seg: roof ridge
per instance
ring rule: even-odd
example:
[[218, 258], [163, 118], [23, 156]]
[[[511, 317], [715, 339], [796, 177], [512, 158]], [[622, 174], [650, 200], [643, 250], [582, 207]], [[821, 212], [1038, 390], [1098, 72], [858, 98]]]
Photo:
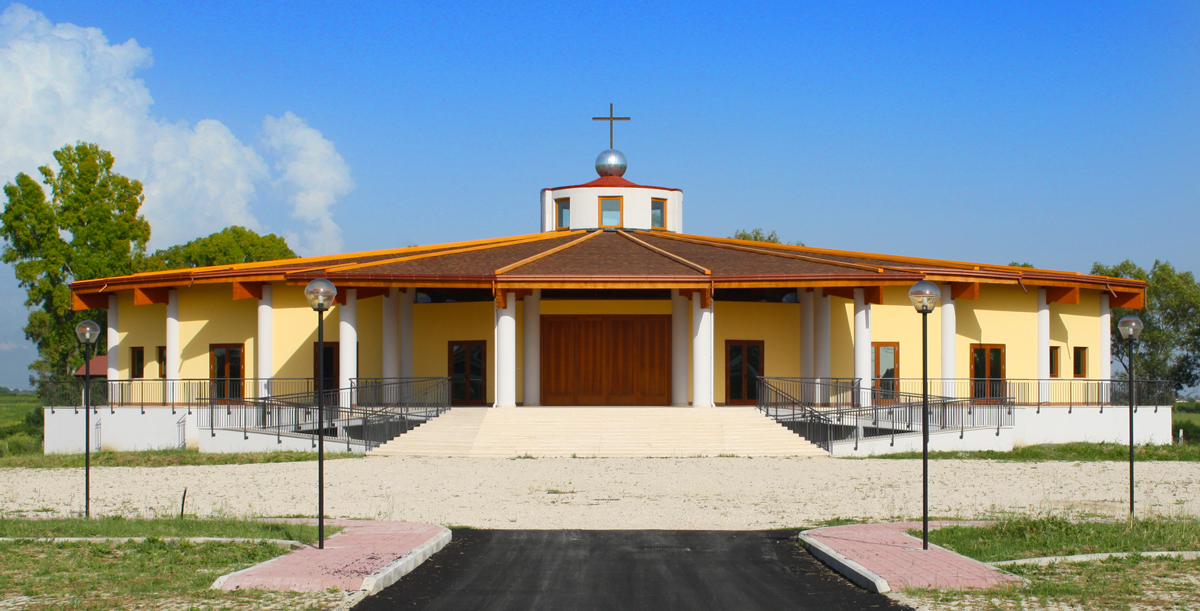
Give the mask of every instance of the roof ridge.
[[[331, 267], [326, 269], [327, 272], [343, 272], [392, 263], [397, 263], [434, 257], [470, 252], [520, 244], [530, 243], [550, 239], [554, 239], [564, 237], [554, 233], [541, 233], [521, 239], [514, 239], [498, 243], [481, 245], [402, 257], [349, 265]], [[571, 232], [567, 236], [577, 233]]]
[[652, 245], [635, 237], [628, 232], [619, 230], [617, 233], [626, 238], [662, 256], [701, 272], [706, 275], [711, 275], [711, 270], [682, 257], [670, 252]]
[[[710, 246], [717, 248], [724, 248], [806, 261], [881, 273], [887, 268], [857, 263], [834, 261], [822, 258], [790, 253], [773, 251], [761, 248], [756, 248], [734, 244], [716, 242], [677, 235], [655, 234], [646, 235], [657, 235], [663, 238]], [[641, 230], [637, 233], [646, 233]]]
[[592, 238], [603, 232], [597, 231], [592, 231], [580, 238], [531, 256], [506, 266], [500, 268], [494, 271], [494, 274], [498, 276], [548, 256], [567, 249]]

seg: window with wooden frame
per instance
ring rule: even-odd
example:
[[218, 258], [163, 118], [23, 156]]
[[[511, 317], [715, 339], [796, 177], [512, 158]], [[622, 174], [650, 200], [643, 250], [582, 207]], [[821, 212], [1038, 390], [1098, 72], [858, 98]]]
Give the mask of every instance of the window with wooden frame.
[[1075, 378], [1087, 378], [1087, 347], [1075, 347], [1073, 353], [1073, 372]]
[[651, 228], [658, 230], [666, 230], [666, 199], [651, 198]]
[[970, 366], [972, 398], [1005, 397], [1007, 389], [1005, 381], [1006, 371], [1006, 363], [1005, 344], [970, 344]]
[[144, 376], [144, 370], [145, 364], [143, 347], [130, 347], [130, 379], [142, 379]]
[[213, 399], [231, 399], [243, 397], [243, 381], [245, 373], [245, 353], [244, 344], [210, 344], [210, 378], [212, 386], [210, 390]]
[[166, 365], [166, 346], [157, 346], [156, 356], [158, 368], [158, 377], [161, 379], [165, 379], [167, 370]]
[[555, 200], [556, 230], [565, 230], [570, 228], [570, 198], [564, 198]]
[[757, 403], [758, 395], [757, 381], [764, 371], [764, 342], [755, 340], [726, 340], [726, 405], [752, 405]]
[[1049, 374], [1051, 378], [1056, 378], [1060, 377], [1060, 348], [1056, 346], [1049, 347]]
[[599, 197], [600, 227], [619, 227], [623, 226], [623, 197], [618, 196]]
[[898, 384], [899, 372], [899, 342], [872, 342], [872, 353], [873, 387], [887, 391], [900, 391]]

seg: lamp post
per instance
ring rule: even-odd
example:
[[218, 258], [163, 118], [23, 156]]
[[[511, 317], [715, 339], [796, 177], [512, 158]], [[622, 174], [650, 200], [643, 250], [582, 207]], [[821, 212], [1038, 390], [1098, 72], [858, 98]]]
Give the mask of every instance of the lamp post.
[[923, 448], [922, 452], [923, 482], [923, 549], [928, 550], [929, 546], [928, 541], [929, 523], [928, 514], [928, 456], [929, 434], [928, 359], [927, 317], [934, 309], [938, 303], [941, 295], [940, 290], [936, 284], [926, 280], [922, 280], [913, 285], [908, 294], [913, 306], [922, 316], [922, 371], [923, 375], [922, 396], [922, 428]]
[[1129, 466], [1130, 496], [1129, 509], [1131, 520], [1134, 514], [1134, 503], [1135, 499], [1134, 486], [1134, 424], [1135, 392], [1134, 343], [1139, 337], [1144, 327], [1143, 323], [1136, 315], [1130, 314], [1122, 318], [1117, 325], [1122, 337], [1127, 341], [1129, 364], [1128, 374], [1129, 414]]
[[318, 506], [319, 550], [324, 548], [324, 487], [323, 483], [324, 433], [324, 387], [324, 348], [323, 321], [324, 313], [331, 308], [337, 293], [336, 287], [328, 279], [313, 279], [306, 287], [304, 293], [311, 308], [318, 313], [318, 338], [316, 387], [318, 415], [318, 477], [319, 491]]
[[85, 381], [84, 390], [85, 426], [85, 518], [90, 518], [90, 413], [90, 371], [91, 349], [98, 339], [100, 334], [100, 326], [92, 320], [84, 320], [77, 325], [75, 332], [79, 342], [83, 345], [85, 356]]

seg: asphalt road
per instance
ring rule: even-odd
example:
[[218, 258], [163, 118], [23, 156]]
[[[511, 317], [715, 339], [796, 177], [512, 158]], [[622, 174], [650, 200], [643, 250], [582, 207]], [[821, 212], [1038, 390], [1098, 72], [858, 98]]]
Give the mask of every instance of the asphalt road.
[[861, 590], [826, 567], [796, 544], [795, 531], [525, 531], [455, 530], [450, 544], [397, 583], [355, 607], [355, 611], [398, 610], [579, 610], [664, 611], [677, 609], [780, 610], [909, 610], [886, 597]]

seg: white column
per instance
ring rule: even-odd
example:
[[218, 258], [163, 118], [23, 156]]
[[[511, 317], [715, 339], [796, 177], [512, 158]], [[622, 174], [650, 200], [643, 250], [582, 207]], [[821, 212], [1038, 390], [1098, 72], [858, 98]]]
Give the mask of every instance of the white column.
[[384, 379], [400, 378], [400, 352], [398, 327], [399, 323], [399, 304], [398, 289], [393, 287], [383, 295], [381, 328], [382, 336], [381, 372]]
[[357, 328], [357, 290], [352, 287], [345, 290], [345, 305], [339, 305], [339, 377], [340, 401], [342, 407], [350, 407], [352, 399], [349, 390], [352, 378], [357, 378], [357, 349], [358, 345]]
[[179, 313], [179, 298], [177, 289], [169, 289], [168, 294], [168, 300], [166, 318], [166, 336], [165, 341], [167, 391], [167, 401], [173, 403], [177, 401], [177, 382], [180, 377]]
[[257, 327], [256, 348], [257, 352], [256, 375], [259, 380], [258, 397], [263, 397], [271, 395], [270, 380], [274, 375], [273, 362], [273, 293], [272, 284], [264, 282], [261, 288], [262, 295], [258, 302], [257, 313]]
[[671, 401], [673, 406], [688, 406], [688, 386], [690, 330], [689, 317], [689, 301], [687, 297], [680, 295], [677, 290], [672, 293], [672, 304]]
[[859, 379], [860, 395], [860, 405], [869, 405], [870, 395], [869, 391], [873, 383], [872, 358], [872, 346], [870, 312], [870, 305], [865, 300], [865, 289], [857, 288], [853, 290], [854, 304], [854, 376]]
[[955, 381], [957, 377], [956, 364], [957, 327], [956, 320], [956, 305], [952, 295], [952, 286], [948, 283], [941, 287], [942, 294], [941, 313], [941, 372], [940, 376], [943, 380], [942, 395], [950, 397], [955, 396]]
[[813, 292], [800, 287], [797, 291], [797, 300], [800, 305], [801, 322], [800, 327], [800, 377], [805, 378], [814, 378], [814, 296]]
[[[118, 297], [114, 293], [108, 297], [107, 320], [107, 379], [111, 381], [119, 380], [119, 363], [120, 347], [118, 327], [119, 320], [118, 303]], [[130, 378], [134, 377], [132, 370]]]
[[413, 336], [413, 328], [414, 314], [413, 307], [416, 297], [416, 287], [407, 287], [407, 290], [399, 294], [399, 377], [404, 378], [414, 377]]
[[505, 309], [495, 308], [495, 407], [515, 407], [516, 401], [515, 383], [516, 371], [516, 322], [515, 317], [516, 305], [515, 292], [507, 292]]
[[540, 305], [541, 289], [533, 289], [531, 294], [524, 298], [524, 311], [523, 338], [524, 342], [523, 355], [524, 378], [523, 401], [524, 406], [533, 406], [540, 405]]
[[1050, 375], [1049, 344], [1050, 315], [1046, 289], [1037, 290], [1037, 373], [1039, 380], [1039, 402], [1045, 402], [1049, 400], [1049, 381]]
[[713, 310], [711, 301], [708, 308], [701, 308], [701, 293], [694, 292], [692, 298], [692, 407], [710, 407], [714, 406], [713, 385]]
[[814, 377], [827, 382], [831, 379], [831, 356], [830, 297], [824, 294], [823, 288], [815, 288], [813, 293], [814, 307], [814, 369], [813, 373]]
[[[1099, 339], [1099, 380], [1111, 380], [1112, 375], [1111, 320], [1110, 295], [1103, 292], [1100, 296]], [[1109, 384], [1101, 384], [1101, 402], [1110, 402]]]

